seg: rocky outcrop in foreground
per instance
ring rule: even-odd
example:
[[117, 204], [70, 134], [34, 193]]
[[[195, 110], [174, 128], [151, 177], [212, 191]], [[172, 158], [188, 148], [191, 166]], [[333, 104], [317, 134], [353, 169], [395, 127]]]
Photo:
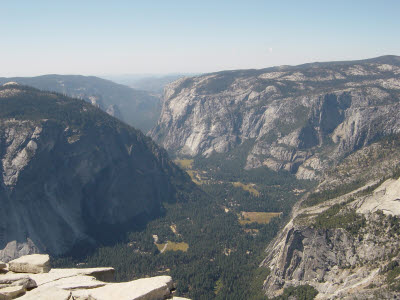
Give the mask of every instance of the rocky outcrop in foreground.
[[183, 299], [185, 298], [173, 297], [174, 285], [171, 276], [162, 276], [140, 279], [122, 283], [110, 283], [114, 275], [114, 268], [64, 269], [50, 269], [50, 264], [48, 255], [29, 255], [10, 262], [8, 265], [0, 262], [0, 300], [7, 300], [11, 299], [32, 300], [40, 299], [49, 300], [111, 300], [115, 299], [122, 300], [140, 300]]

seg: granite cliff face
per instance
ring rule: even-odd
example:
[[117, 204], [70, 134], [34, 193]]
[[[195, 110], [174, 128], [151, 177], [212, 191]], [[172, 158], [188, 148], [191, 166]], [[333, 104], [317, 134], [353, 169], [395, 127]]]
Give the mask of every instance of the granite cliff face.
[[269, 297], [280, 295], [285, 287], [311, 285], [318, 291], [317, 299], [394, 299], [399, 296], [400, 248], [399, 240], [400, 228], [400, 181], [399, 177], [400, 155], [400, 138], [398, 134], [385, 137], [356, 151], [326, 170], [315, 190], [305, 195], [301, 201], [294, 206], [291, 219], [266, 250], [266, 257], [260, 267], [269, 269], [270, 273], [264, 282], [264, 290]]
[[162, 202], [179, 200], [178, 195], [183, 188], [192, 186], [190, 179], [168, 159], [166, 152], [154, 144], [151, 140], [140, 132], [108, 115], [97, 108], [83, 101], [31, 88], [14, 85], [0, 86], [0, 207], [0, 250], [0, 259], [7, 261], [17, 256], [34, 252], [45, 252], [55, 255], [64, 253], [69, 250], [78, 242], [84, 240], [95, 241], [101, 232], [113, 234], [113, 229], [142, 224], [162, 211]]
[[168, 150], [180, 156], [209, 156], [215, 153], [229, 153], [234, 149], [240, 149], [245, 159], [245, 168], [256, 168], [264, 165], [274, 170], [284, 169], [296, 174], [299, 179], [319, 179], [329, 164], [343, 157], [383, 136], [399, 132], [400, 128], [399, 114], [400, 76], [400, 58], [395, 56], [386, 56], [368, 60], [348, 62], [316, 63], [291, 67], [285, 66], [259, 70], [228, 71], [181, 79], [171, 84], [165, 89], [164, 100], [161, 116], [156, 127], [151, 131], [150, 136]]
[[34, 87], [42, 90], [60, 93], [76, 98], [82, 99], [105, 111], [111, 115], [146, 133], [150, 129], [155, 125], [160, 114], [161, 106], [159, 97], [148, 92], [134, 89], [127, 86], [115, 83], [111, 81], [92, 76], [68, 75], [42, 75], [44, 76], [30, 77], [0, 78], [0, 85], [12, 81], [20, 84]]
[[273, 297], [282, 293], [282, 289], [289, 286], [310, 285], [317, 289], [319, 299], [394, 299], [400, 295], [398, 274], [400, 257], [399, 253], [400, 205], [398, 200], [400, 196], [400, 179], [389, 179], [382, 182], [372, 183], [352, 192], [311, 207], [303, 207], [299, 206], [294, 209], [293, 217], [272, 244], [266, 250], [267, 256], [261, 266], [269, 268], [271, 272], [264, 282], [264, 288], [267, 295]]

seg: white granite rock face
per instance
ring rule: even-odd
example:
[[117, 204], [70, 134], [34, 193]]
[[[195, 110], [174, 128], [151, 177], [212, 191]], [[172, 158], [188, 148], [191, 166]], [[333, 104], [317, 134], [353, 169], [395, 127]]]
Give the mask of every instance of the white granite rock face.
[[36, 126], [30, 122], [11, 120], [7, 122], [8, 130], [5, 131], [5, 142], [7, 146], [6, 150], [7, 150], [2, 160], [3, 174], [3, 181], [6, 186], [15, 186], [18, 180], [20, 172], [24, 169], [36, 153], [37, 147], [36, 139], [40, 136], [42, 129], [40, 126]]
[[9, 270], [16, 273], [48, 273], [50, 270], [50, 259], [49, 255], [45, 254], [33, 254], [31, 255], [27, 255], [11, 261], [9, 263]]
[[167, 298], [171, 293], [171, 289], [173, 286], [172, 278], [168, 276], [158, 276], [160, 277], [146, 278], [124, 283], [113, 283], [102, 287], [74, 293], [72, 294], [84, 299], [103, 300], [116, 299], [125, 300], [135, 300], [148, 299], [161, 300]]
[[82, 276], [87, 276], [91, 278], [95, 278], [101, 281], [112, 281], [114, 277], [114, 272], [115, 272], [114, 268], [109, 267], [105, 268], [94, 268], [72, 269], [51, 269], [48, 273], [32, 274], [29, 276], [36, 281], [39, 286], [55, 281], [59, 281], [60, 279], [67, 278], [72, 278]]
[[1, 274], [0, 279], [0, 287], [15, 286], [22, 286], [27, 289], [29, 289], [37, 287], [37, 285], [36, 281], [31, 278], [32, 276], [25, 274], [18, 274], [10, 272], [5, 273], [7, 274]]
[[0, 288], [0, 299], [3, 300], [13, 299], [18, 297], [24, 294], [25, 292], [25, 288], [22, 286], [8, 286], [10, 287]]
[[398, 58], [389, 58], [390, 62], [377, 59], [372, 61], [337, 64], [312, 64], [304, 66], [265, 69], [266, 70], [243, 70], [210, 74], [179, 80], [168, 86], [165, 90], [162, 112], [157, 126], [149, 134], [165, 148], [179, 155], [186, 156], [209, 156], [213, 153], [226, 153], [233, 149], [243, 147], [243, 156], [247, 157], [246, 169], [255, 168], [264, 165], [274, 170], [287, 170], [295, 174], [300, 179], [312, 179], [319, 178], [326, 166], [306, 162], [313, 158], [318, 158], [318, 152], [322, 149], [328, 149], [327, 158], [335, 160], [369, 143], [378, 137], [394, 133], [400, 132], [400, 110], [397, 72], [400, 68]]
[[40, 289], [35, 289], [31, 291], [30, 291], [23, 296], [17, 299], [26, 300], [39, 300], [37, 299], [44, 300], [71, 300], [71, 292], [66, 290], [60, 289], [56, 287], [48, 287], [50, 288]]
[[[372, 184], [367, 185], [346, 195], [333, 199], [311, 207], [305, 207], [295, 206], [291, 220], [268, 247], [266, 251], [267, 255], [261, 266], [272, 270], [264, 282], [265, 293], [270, 297], [278, 296], [285, 287], [309, 284], [319, 291], [318, 299], [381, 299], [394, 299], [400, 296], [399, 292], [390, 289], [387, 285], [385, 269], [388, 264], [400, 261], [400, 257], [396, 254], [400, 248], [400, 237], [389, 216], [400, 216], [399, 204], [400, 194], [400, 180], [388, 179], [368, 195], [356, 194]], [[345, 214], [350, 211], [356, 212], [364, 216], [364, 222], [356, 233], [346, 230], [346, 224], [338, 224], [333, 228], [324, 229], [314, 226], [314, 218], [334, 205], [342, 203], [342, 209], [338, 214]], [[385, 296], [375, 296], [374, 292], [385, 292]]]
[[358, 213], [366, 214], [375, 212], [379, 210], [386, 214], [396, 216], [400, 216], [400, 180], [390, 179], [386, 181], [379, 187], [369, 196], [361, 200], [360, 199], [359, 207], [357, 210]]

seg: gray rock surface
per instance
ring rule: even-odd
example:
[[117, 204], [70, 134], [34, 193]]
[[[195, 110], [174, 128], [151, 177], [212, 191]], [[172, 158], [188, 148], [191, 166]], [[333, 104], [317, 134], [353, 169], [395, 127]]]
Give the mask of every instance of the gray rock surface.
[[115, 272], [114, 268], [108, 267], [102, 268], [86, 268], [78, 269], [80, 268], [72, 269], [51, 269], [48, 273], [32, 274], [29, 276], [40, 286], [56, 281], [60, 281], [61, 279], [70, 278], [75, 278], [83, 276], [87, 276], [89, 278], [95, 278], [96, 280], [109, 282], [114, 280], [114, 272]]
[[[75, 299], [86, 300], [107, 300], [111, 299], [128, 300], [162, 300], [173, 296], [174, 284], [170, 276], [162, 276], [140, 279], [122, 283], [112, 283], [99, 280], [100, 277], [113, 280], [110, 276], [114, 274], [114, 268], [89, 268], [87, 269], [52, 269], [47, 273], [27, 273], [19, 274], [10, 270], [5, 273], [0, 273], [0, 299], [12, 299], [16, 298], [24, 300], [36, 299], [61, 300]], [[18, 261], [23, 262], [28, 262], [43, 263], [43, 261], [38, 261], [44, 256], [28, 256], [21, 257]], [[23, 273], [28, 269], [23, 268]]]
[[[21, 242], [17, 242], [16, 240], [8, 242], [5, 246], [4, 249], [0, 250], [0, 258], [6, 262], [24, 255], [39, 253], [39, 250], [32, 241], [32, 240], [28, 238], [25, 240], [21, 239]], [[4, 228], [0, 228], [0, 240], [4, 243], [5, 239], [5, 234], [1, 230], [4, 230]]]
[[147, 278], [121, 283], [114, 283], [108, 284], [102, 287], [92, 289], [88, 289], [84, 291], [73, 292], [73, 296], [77, 296], [83, 299], [104, 300], [112, 299], [129, 300], [151, 299], [158, 300], [158, 299], [162, 300], [171, 295], [171, 290], [173, 287], [172, 277], [168, 276], [159, 276], [157, 277]]
[[[384, 182], [368, 195], [354, 192], [311, 207], [303, 208], [296, 206], [291, 220], [266, 250], [267, 255], [261, 266], [269, 268], [271, 272], [264, 282], [265, 293], [270, 297], [279, 295], [284, 287], [308, 284], [319, 290], [318, 299], [376, 299], [376, 297], [384, 299], [393, 299], [400, 295], [396, 290], [389, 288], [386, 278], [387, 266], [398, 260], [398, 249], [400, 248], [399, 235], [391, 217], [396, 210], [382, 210], [378, 212], [374, 208], [385, 204], [388, 200], [381, 191], [386, 191], [386, 196], [400, 196], [397, 186], [400, 181], [390, 179]], [[348, 225], [344, 218], [334, 226], [322, 228], [315, 225], [315, 219], [336, 204], [341, 204], [342, 209], [336, 215], [344, 214], [354, 211], [359, 212], [366, 220], [356, 232], [349, 231]], [[334, 216], [326, 217], [325, 222], [329, 222]]]
[[0, 273], [0, 287], [17, 286], [22, 286], [26, 289], [29, 289], [37, 287], [37, 285], [36, 281], [32, 279], [30, 275], [24, 274], [18, 274], [11, 272], [6, 271], [8, 272], [4, 273]]
[[114, 105], [110, 105], [106, 110], [106, 112], [110, 115], [119, 119], [122, 119], [122, 116], [120, 111], [118, 107], [119, 106]]
[[50, 270], [50, 259], [49, 255], [45, 254], [33, 254], [29, 255], [26, 255], [11, 261], [8, 263], [9, 267], [9, 271], [17, 273], [48, 273]]
[[50, 288], [42, 289], [35, 289], [33, 290], [18, 299], [25, 300], [35, 300], [39, 299], [44, 300], [71, 300], [71, 292], [66, 290], [60, 289], [56, 287], [48, 287]]
[[375, 212], [379, 210], [386, 214], [389, 214], [395, 216], [400, 216], [400, 180], [390, 179], [386, 181], [369, 196], [361, 200], [358, 208], [356, 212], [366, 214], [364, 213]]
[[0, 299], [3, 300], [13, 299], [18, 297], [24, 294], [25, 292], [25, 288], [22, 286], [10, 286], [8, 287], [0, 288]]
[[162, 113], [157, 125], [149, 135], [168, 150], [181, 156], [209, 156], [213, 153], [228, 153], [233, 149], [239, 149], [246, 162], [245, 167], [249, 169], [264, 165], [274, 170], [288, 170], [302, 179], [311, 179], [320, 177], [322, 171], [332, 162], [372, 142], [378, 137], [400, 132], [399, 98], [400, 92], [400, 58], [395, 55], [362, 61], [308, 64], [294, 67], [278, 67], [261, 70], [243, 70], [222, 72], [181, 79], [169, 85], [165, 90]]

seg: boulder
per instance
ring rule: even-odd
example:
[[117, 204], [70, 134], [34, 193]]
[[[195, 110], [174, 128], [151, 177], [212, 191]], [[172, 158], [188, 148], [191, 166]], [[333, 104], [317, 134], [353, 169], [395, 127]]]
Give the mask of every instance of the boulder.
[[[52, 281], [39, 286], [35, 289], [29, 292], [23, 297], [20, 299], [55, 299], [57, 300], [70, 299], [71, 292], [74, 291], [81, 292], [83, 295], [87, 289], [93, 289], [101, 287], [108, 284], [97, 280], [93, 277], [89, 276], [85, 276], [77, 275], [79, 276], [65, 277], [67, 278], [56, 279]], [[88, 299], [88, 296], [84, 295], [83, 297], [79, 297], [79, 299]]]
[[93, 276], [87, 276], [79, 275], [77, 276], [69, 277], [60, 279], [44, 285], [42, 287], [56, 286], [57, 287], [64, 290], [90, 289], [97, 288], [101, 287], [106, 285], [107, 283], [100, 281], [96, 280]]
[[111, 283], [99, 288], [89, 290], [73, 292], [72, 296], [84, 299], [99, 300], [119, 299], [120, 300], [134, 300], [151, 299], [153, 300], [164, 299], [170, 295], [173, 287], [172, 277], [168, 276], [159, 276], [157, 277], [140, 279], [124, 283]]
[[36, 287], [37, 283], [31, 278], [27, 275], [23, 274], [19, 274], [7, 273], [8, 274], [0, 275], [0, 287], [17, 286], [22, 286], [27, 289], [31, 289]]
[[27, 255], [11, 261], [9, 263], [9, 270], [13, 272], [20, 273], [35, 273], [33, 274], [42, 273], [46, 273], [50, 271], [50, 259], [49, 255], [45, 254], [33, 254], [31, 255]]
[[7, 300], [16, 298], [25, 293], [25, 288], [22, 286], [8, 286], [10, 287], [1, 288], [0, 291], [0, 300]]
[[0, 270], [5, 269], [7, 267], [6, 263], [2, 262], [1, 260], [0, 263]]
[[56, 287], [48, 287], [50, 288], [43, 289], [39, 288], [31, 291], [27, 293], [23, 296], [17, 299], [22, 300], [39, 300], [37, 299], [44, 300], [67, 300], [71, 299], [71, 292], [69, 291], [63, 290]]
[[51, 269], [48, 273], [32, 274], [29, 276], [36, 281], [39, 286], [64, 278], [72, 277], [81, 275], [84, 276], [93, 276], [95, 279], [103, 281], [112, 281], [114, 278], [114, 274], [115, 270], [111, 267], [104, 267], [102, 268], [87, 268], [77, 269], [79, 268], [71, 269]]

